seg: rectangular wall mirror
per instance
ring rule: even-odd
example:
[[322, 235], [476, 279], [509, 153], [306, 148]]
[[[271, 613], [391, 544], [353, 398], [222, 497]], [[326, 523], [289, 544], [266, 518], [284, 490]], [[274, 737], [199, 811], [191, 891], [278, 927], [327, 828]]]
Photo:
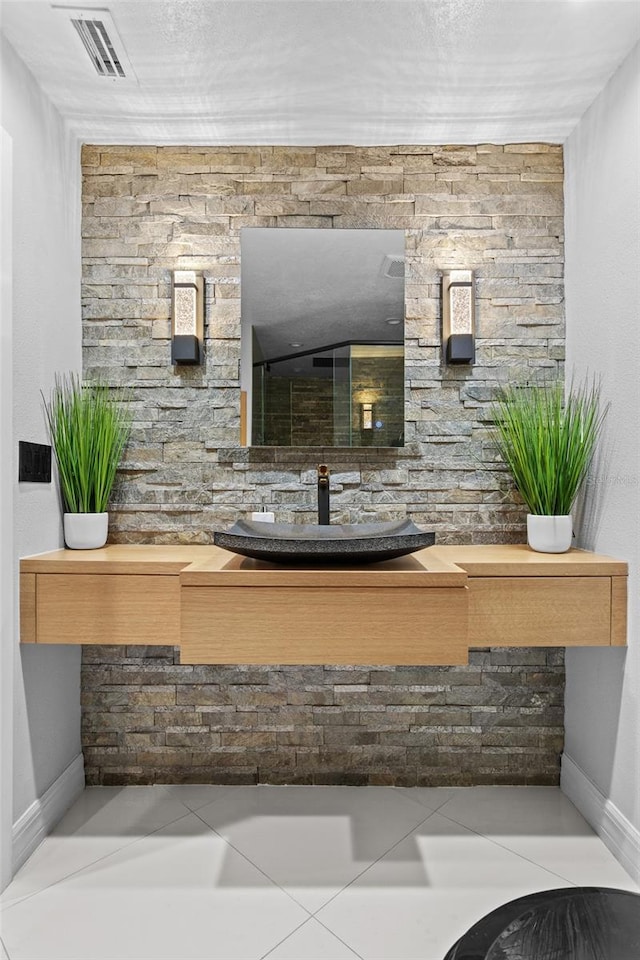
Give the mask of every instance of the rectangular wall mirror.
[[241, 285], [242, 343], [241, 387], [247, 394], [247, 444], [257, 446], [395, 447], [404, 445], [404, 295], [405, 231], [380, 229], [324, 229], [246, 228], [241, 231]]

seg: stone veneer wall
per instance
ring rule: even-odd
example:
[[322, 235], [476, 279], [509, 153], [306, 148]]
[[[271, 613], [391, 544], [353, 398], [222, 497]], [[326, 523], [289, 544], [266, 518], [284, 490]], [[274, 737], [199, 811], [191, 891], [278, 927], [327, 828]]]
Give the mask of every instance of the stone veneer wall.
[[[486, 438], [488, 406], [500, 382], [561, 376], [564, 355], [562, 147], [543, 144], [358, 147], [83, 147], [83, 317], [85, 374], [132, 388], [134, 427], [111, 518], [111, 539], [120, 542], [211, 542], [212, 531], [261, 506], [274, 510], [279, 521], [315, 520], [315, 463], [328, 462], [332, 470], [332, 516], [338, 523], [406, 517], [436, 530], [438, 542], [511, 542], [524, 540], [524, 512]], [[557, 782], [562, 735], [562, 655], [544, 650], [475, 652], [469, 668], [309, 668], [180, 666], [173, 650], [140, 650], [86, 647], [83, 679], [84, 741], [89, 783], [194, 780], [430, 783]], [[239, 448], [240, 230], [246, 227], [404, 228], [406, 236], [405, 333], [406, 354], [405, 447], [396, 449]], [[441, 366], [439, 271], [474, 267], [477, 279], [477, 360], [471, 368]], [[199, 368], [172, 368], [169, 347], [170, 273], [177, 268], [202, 270], [206, 280], [205, 361]]]
[[430, 785], [513, 784], [557, 784], [563, 734], [564, 649], [472, 650], [469, 666], [448, 667], [248, 666], [180, 665], [178, 648], [85, 647], [83, 669], [83, 741], [88, 784], [204, 782], [209, 783], [288, 783]]

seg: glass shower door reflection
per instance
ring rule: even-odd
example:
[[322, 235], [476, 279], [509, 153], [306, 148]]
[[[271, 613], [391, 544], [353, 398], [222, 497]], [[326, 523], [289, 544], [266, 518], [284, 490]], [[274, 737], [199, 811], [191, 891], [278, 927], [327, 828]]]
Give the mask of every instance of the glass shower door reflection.
[[307, 351], [270, 361], [262, 361], [254, 365], [252, 439], [254, 445], [283, 446], [322, 446], [331, 447], [402, 446], [404, 442], [404, 346], [395, 344], [359, 344], [345, 343], [314, 351]]

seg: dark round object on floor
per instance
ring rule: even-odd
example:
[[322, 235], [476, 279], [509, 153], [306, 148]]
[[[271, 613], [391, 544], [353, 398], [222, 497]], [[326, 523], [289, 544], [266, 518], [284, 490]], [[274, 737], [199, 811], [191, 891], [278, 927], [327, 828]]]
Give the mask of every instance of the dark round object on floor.
[[640, 895], [612, 888], [574, 887], [546, 891], [519, 898], [501, 906], [480, 920], [449, 950], [444, 960], [640, 960]]

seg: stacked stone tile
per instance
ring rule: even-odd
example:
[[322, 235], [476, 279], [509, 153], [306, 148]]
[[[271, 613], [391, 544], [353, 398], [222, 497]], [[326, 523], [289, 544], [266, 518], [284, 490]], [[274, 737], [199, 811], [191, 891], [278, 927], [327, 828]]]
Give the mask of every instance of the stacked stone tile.
[[[316, 508], [316, 463], [328, 462], [332, 471], [332, 513], [336, 523], [405, 518], [435, 530], [440, 543], [522, 541], [525, 512], [487, 438], [487, 421], [496, 387], [508, 381], [535, 381], [560, 374], [564, 357], [562, 148], [551, 144], [515, 144], [502, 146], [280, 147], [163, 147], [85, 146], [83, 150], [83, 325], [85, 374], [131, 388], [134, 426], [111, 517], [111, 538], [120, 542], [212, 542], [212, 532], [266, 506], [282, 521], [313, 522]], [[85, 753], [89, 783], [149, 782], [556, 783], [562, 738], [562, 655], [545, 650], [475, 652], [469, 668], [294, 668], [181, 666], [173, 649], [85, 648], [83, 679]], [[405, 338], [406, 348], [405, 443], [402, 449], [240, 448], [240, 230], [257, 226], [343, 228], [380, 227], [406, 230]], [[441, 366], [439, 271], [455, 267], [475, 269], [477, 280], [477, 363], [471, 368]], [[170, 365], [170, 275], [180, 268], [201, 270], [206, 280], [205, 363], [192, 369]]]
[[[319, 460], [330, 463], [336, 487], [332, 502], [336, 521], [349, 522], [405, 517], [436, 529], [440, 542], [505, 542], [522, 539], [524, 512], [486, 439], [488, 408], [497, 385], [509, 380], [533, 380], [556, 375], [564, 357], [562, 147], [540, 143], [501, 146], [285, 147], [83, 147], [83, 314], [85, 373], [132, 388], [136, 421], [112, 516], [112, 538], [124, 542], [210, 542], [213, 530], [267, 504], [283, 522], [314, 520], [315, 492], [312, 466]], [[240, 229], [257, 226], [346, 228], [373, 227], [400, 228], [406, 231], [406, 445], [402, 450], [240, 449]], [[440, 341], [440, 269], [474, 267], [477, 277], [477, 361], [474, 367], [442, 368]], [[196, 368], [173, 368], [169, 362], [170, 273], [175, 268], [200, 269], [206, 278], [205, 364]]]
[[392, 784], [396, 785], [557, 784], [563, 737], [564, 650], [560, 649], [472, 650], [468, 667], [375, 667], [311, 666], [307, 667], [180, 665], [177, 648], [84, 647], [83, 682], [83, 740], [87, 779], [90, 784], [205, 782], [222, 783]]

